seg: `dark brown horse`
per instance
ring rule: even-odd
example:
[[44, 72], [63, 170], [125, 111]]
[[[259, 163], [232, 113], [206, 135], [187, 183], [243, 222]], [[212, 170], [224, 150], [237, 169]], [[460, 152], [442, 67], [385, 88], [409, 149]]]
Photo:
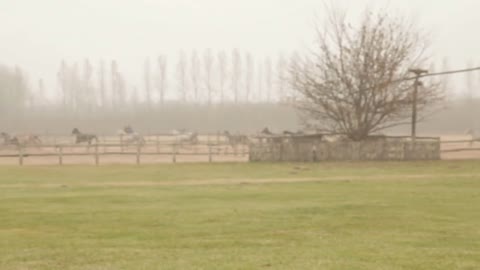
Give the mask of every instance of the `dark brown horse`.
[[18, 140], [14, 137], [10, 136], [8, 133], [3, 132], [1, 133], [0, 134], [0, 138], [2, 138], [3, 142], [2, 144], [7, 146], [8, 145], [14, 145], [18, 146], [19, 144]]
[[233, 135], [229, 132], [228, 131], [224, 131], [224, 135], [227, 139], [228, 143], [233, 147], [237, 146], [238, 145], [248, 145], [250, 141], [247, 135]]
[[86, 142], [90, 145], [92, 144], [92, 141], [98, 142], [98, 139], [96, 135], [90, 134], [85, 134], [80, 132], [79, 129], [75, 128], [72, 131], [72, 135], [75, 135], [75, 143], [78, 144]]

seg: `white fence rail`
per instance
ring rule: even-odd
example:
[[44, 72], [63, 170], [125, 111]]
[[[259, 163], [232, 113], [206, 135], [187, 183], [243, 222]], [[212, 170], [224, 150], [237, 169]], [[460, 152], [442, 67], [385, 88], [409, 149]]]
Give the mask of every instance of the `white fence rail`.
[[248, 146], [244, 145], [232, 146], [225, 143], [194, 144], [166, 143], [158, 141], [156, 143], [148, 142], [144, 144], [99, 144], [86, 145], [72, 144], [46, 144], [30, 146], [9, 146], [0, 148], [0, 158], [18, 158], [18, 165], [23, 165], [26, 158], [57, 157], [56, 164], [63, 165], [65, 157], [83, 157], [90, 156], [92, 159], [92, 163], [98, 166], [101, 162], [103, 157], [114, 156], [132, 156], [132, 163], [139, 165], [142, 163], [142, 157], [151, 156], [166, 156], [170, 158], [171, 162], [176, 163], [179, 156], [191, 156], [202, 157], [198, 162], [214, 162], [216, 157], [223, 156], [221, 157], [229, 156], [244, 157], [248, 155]]

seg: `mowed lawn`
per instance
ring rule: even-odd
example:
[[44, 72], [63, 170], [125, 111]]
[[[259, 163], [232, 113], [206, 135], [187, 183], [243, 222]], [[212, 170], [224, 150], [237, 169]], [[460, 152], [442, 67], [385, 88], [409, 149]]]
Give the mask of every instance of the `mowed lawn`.
[[0, 269], [96, 269], [367, 269], [480, 269], [480, 162], [472, 161], [440, 162], [389, 163], [261, 164], [186, 164], [147, 166], [111, 166], [89, 167], [84, 166], [46, 167], [0, 167]]

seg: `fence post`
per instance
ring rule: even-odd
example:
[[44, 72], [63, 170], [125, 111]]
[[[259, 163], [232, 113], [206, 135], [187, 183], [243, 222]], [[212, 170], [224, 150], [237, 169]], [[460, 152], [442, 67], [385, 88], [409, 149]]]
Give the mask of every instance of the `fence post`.
[[175, 163], [176, 163], [176, 156], [177, 148], [176, 144], [173, 145], [173, 149], [172, 151], [173, 153], [172, 158], [172, 162]]
[[99, 164], [99, 155], [98, 148], [98, 144], [96, 144], [95, 147], [95, 165], [98, 166]]
[[159, 135], [156, 135], [156, 145], [157, 155], [160, 151], [160, 146], [159, 139]]
[[208, 147], [209, 163], [213, 162], [212, 161], [212, 147], [209, 143]]
[[59, 146], [58, 159], [59, 157], [59, 165], [63, 165], [63, 147], [61, 146]]
[[120, 145], [121, 151], [123, 154], [124, 150], [123, 136], [121, 133], [120, 138]]
[[18, 149], [19, 151], [19, 165], [22, 166], [23, 166], [24, 150], [25, 149], [21, 146], [20, 145]]
[[140, 165], [140, 160], [141, 148], [140, 144], [137, 144], [137, 148], [136, 159], [136, 164], [139, 165]]
[[107, 145], [106, 141], [105, 136], [102, 136], [103, 149], [103, 153], [104, 153], [108, 152], [105, 150], [107, 150], [107, 146], [105, 145]]

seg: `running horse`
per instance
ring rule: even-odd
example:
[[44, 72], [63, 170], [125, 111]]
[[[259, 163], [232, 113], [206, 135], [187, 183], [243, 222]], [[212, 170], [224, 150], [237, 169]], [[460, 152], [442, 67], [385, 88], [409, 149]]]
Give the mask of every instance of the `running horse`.
[[75, 143], [78, 144], [86, 142], [88, 145], [89, 147], [92, 143], [92, 141], [94, 141], [98, 143], [98, 139], [96, 135], [90, 134], [85, 134], [80, 132], [78, 128], [74, 128], [72, 131], [72, 135], [75, 135]]
[[18, 138], [10, 136], [8, 133], [2, 132], [0, 134], [0, 138], [2, 138], [3, 142], [2, 144], [6, 146], [10, 145], [14, 145], [19, 146]]
[[14, 145], [18, 147], [21, 146], [32, 145], [37, 146], [41, 145], [41, 141], [39, 137], [36, 135], [29, 134], [23, 135], [18, 135], [12, 136], [7, 133], [3, 132], [1, 134], [0, 132], [0, 136], [3, 140], [3, 144], [6, 145]]
[[199, 141], [198, 137], [198, 133], [196, 132], [187, 131], [186, 129], [182, 129], [178, 130], [173, 130], [171, 133], [171, 135], [173, 135], [176, 142], [179, 143], [197, 144]]
[[224, 131], [224, 134], [223, 134], [227, 139], [228, 143], [233, 147], [237, 146], [238, 145], [248, 145], [250, 141], [247, 135], [236, 135], [238, 134], [233, 135], [228, 131]]
[[134, 144], [141, 145], [143, 146], [146, 142], [143, 136], [133, 130], [133, 128], [129, 125], [127, 125], [127, 126], [117, 132], [117, 133], [120, 137], [123, 145], [124, 142], [127, 145]]
[[264, 142], [265, 141], [268, 143], [279, 143], [283, 142], [284, 136], [277, 134], [276, 134], [271, 131], [270, 131], [268, 127], [266, 127], [260, 132], [259, 136], [260, 142]]
[[179, 135], [176, 138], [177, 141], [181, 143], [197, 144], [199, 142], [198, 137], [198, 133], [196, 132], [187, 132], [187, 133]]
[[469, 135], [471, 138], [471, 140], [469, 144], [471, 148], [473, 146], [474, 142], [476, 142], [480, 141], [480, 137], [476, 133], [474, 129], [470, 128], [465, 131], [465, 135]]

